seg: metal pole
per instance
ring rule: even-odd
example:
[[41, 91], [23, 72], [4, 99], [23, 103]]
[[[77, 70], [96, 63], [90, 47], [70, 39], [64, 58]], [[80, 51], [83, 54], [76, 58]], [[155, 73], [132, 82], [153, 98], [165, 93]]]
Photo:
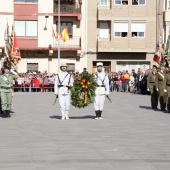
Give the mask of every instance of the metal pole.
[[60, 0], [58, 0], [58, 73], [60, 70]]

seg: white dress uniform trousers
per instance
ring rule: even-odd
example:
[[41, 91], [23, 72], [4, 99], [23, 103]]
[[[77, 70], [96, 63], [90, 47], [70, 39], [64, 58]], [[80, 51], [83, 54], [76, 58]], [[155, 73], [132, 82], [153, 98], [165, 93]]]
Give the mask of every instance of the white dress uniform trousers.
[[[62, 119], [68, 118], [69, 111], [70, 107], [70, 98], [71, 90], [66, 87], [67, 86], [73, 86], [73, 83], [74, 81], [71, 75], [67, 72], [63, 72], [59, 73], [59, 74], [55, 76], [55, 94], [58, 94], [59, 98], [60, 109], [62, 114]], [[59, 87], [60, 86], [62, 87]]]

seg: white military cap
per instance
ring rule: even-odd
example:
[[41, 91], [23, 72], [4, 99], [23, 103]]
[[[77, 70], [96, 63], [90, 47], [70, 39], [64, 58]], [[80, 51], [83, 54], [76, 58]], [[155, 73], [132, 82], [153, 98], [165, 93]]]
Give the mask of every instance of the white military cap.
[[98, 62], [96, 65], [97, 66], [103, 66], [103, 63], [102, 62]]
[[67, 64], [65, 63], [61, 63], [61, 67], [67, 67]]

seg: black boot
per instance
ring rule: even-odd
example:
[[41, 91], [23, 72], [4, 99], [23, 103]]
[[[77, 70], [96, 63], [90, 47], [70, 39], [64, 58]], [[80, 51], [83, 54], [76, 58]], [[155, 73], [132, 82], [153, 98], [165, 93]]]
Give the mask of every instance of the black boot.
[[100, 118], [99, 117], [99, 110], [97, 110], [96, 112], [95, 110], [96, 116], [95, 120], [96, 119]]
[[100, 116], [102, 115], [102, 111], [99, 111], [99, 119], [104, 119]]
[[4, 114], [3, 111], [0, 111], [0, 117], [3, 117]]
[[9, 117], [11, 117], [10, 112], [11, 111], [7, 110], [7, 117], [11, 118]]
[[7, 118], [8, 116], [7, 110], [4, 110], [3, 113], [4, 113], [2, 117], [3, 118]]

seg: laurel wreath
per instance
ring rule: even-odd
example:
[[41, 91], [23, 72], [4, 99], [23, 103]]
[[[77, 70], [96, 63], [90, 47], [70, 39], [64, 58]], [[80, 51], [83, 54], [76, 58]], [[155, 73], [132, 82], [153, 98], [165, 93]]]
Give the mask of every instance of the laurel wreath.
[[75, 79], [74, 85], [71, 90], [71, 95], [72, 105], [78, 108], [83, 108], [94, 102], [95, 94], [95, 90], [97, 86], [94, 75], [92, 74], [80, 74], [80, 76]]

